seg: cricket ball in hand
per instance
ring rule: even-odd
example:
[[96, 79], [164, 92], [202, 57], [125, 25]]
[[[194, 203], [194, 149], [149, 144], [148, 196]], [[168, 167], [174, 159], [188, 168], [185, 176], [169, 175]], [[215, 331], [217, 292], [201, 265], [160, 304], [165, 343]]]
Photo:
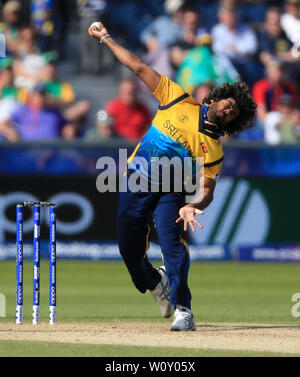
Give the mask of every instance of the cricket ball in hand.
[[96, 27], [99, 32], [101, 29], [98, 22], [93, 22], [95, 23], [92, 23], [91, 27]]

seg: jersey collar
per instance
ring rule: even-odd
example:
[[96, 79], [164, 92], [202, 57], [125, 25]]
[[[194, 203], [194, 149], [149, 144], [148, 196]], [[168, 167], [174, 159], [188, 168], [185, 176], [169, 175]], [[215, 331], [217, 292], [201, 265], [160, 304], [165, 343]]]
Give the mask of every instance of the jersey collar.
[[224, 133], [216, 124], [208, 122], [207, 117], [208, 106], [207, 104], [203, 104], [200, 108], [199, 112], [199, 124], [198, 131], [214, 139], [219, 139], [219, 137], [224, 136]]

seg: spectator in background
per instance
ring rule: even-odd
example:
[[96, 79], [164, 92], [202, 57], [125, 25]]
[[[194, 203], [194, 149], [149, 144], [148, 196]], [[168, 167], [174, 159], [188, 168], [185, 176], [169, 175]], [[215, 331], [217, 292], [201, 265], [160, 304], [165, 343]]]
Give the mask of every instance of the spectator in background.
[[54, 37], [55, 27], [54, 23], [53, 0], [31, 0], [31, 21], [34, 28], [36, 32], [37, 38], [37, 42], [39, 50], [43, 53], [54, 49]]
[[40, 54], [36, 44], [36, 35], [34, 29], [30, 27], [26, 27], [19, 31], [18, 46], [16, 52], [17, 57], [14, 63], [15, 86], [22, 87], [28, 90], [32, 90], [33, 87], [39, 82], [41, 78], [41, 74], [42, 70], [46, 63], [44, 56]]
[[268, 112], [273, 111], [277, 111], [279, 107], [279, 99], [285, 94], [290, 95], [296, 106], [299, 99], [299, 95], [297, 89], [294, 84], [283, 79], [283, 74], [282, 63], [276, 59], [270, 61], [267, 65], [266, 69], [266, 73], [267, 77], [259, 81], [254, 85], [253, 90], [253, 95], [258, 105], [257, 112], [258, 119], [263, 123]]
[[224, 84], [226, 82], [233, 82], [240, 77], [228, 59], [222, 55], [217, 57], [212, 51], [211, 46], [211, 34], [200, 34], [197, 40], [198, 46], [190, 50], [186, 53], [185, 57], [176, 74], [176, 82], [190, 94], [194, 91], [195, 87], [209, 82], [215, 86]]
[[185, 2], [184, 0], [165, 0], [165, 8], [168, 15], [164, 15], [160, 16], [144, 29], [140, 36], [141, 41], [146, 47], [148, 51], [153, 51], [158, 50], [159, 46], [164, 47], [168, 47], [172, 45], [183, 38], [183, 31], [182, 22], [183, 10], [182, 8]]
[[113, 117], [115, 124], [115, 130], [116, 135], [124, 138], [130, 141], [135, 141], [143, 137], [151, 122], [151, 117], [147, 108], [137, 100], [137, 88], [136, 83], [132, 80], [127, 79], [121, 82], [118, 97], [112, 100], [107, 104], [106, 109], [109, 115]]
[[6, 3], [3, 7], [2, 12], [2, 20], [0, 23], [0, 33], [4, 34], [6, 41], [7, 55], [14, 55], [18, 44], [18, 35], [20, 19], [21, 4], [20, 2], [11, 0]]
[[109, 140], [115, 136], [114, 131], [114, 121], [112, 117], [108, 115], [105, 111], [101, 111], [97, 114], [99, 115], [100, 114], [97, 119], [97, 122], [95, 127], [87, 131], [84, 137], [87, 142], [100, 142]]
[[224, 5], [220, 7], [218, 15], [220, 23], [212, 28], [213, 50], [218, 55], [224, 55], [229, 58], [241, 76], [243, 80], [247, 82], [248, 85], [252, 86], [254, 82], [258, 79], [259, 74], [257, 65], [253, 59], [257, 49], [257, 40], [254, 31], [246, 25], [238, 22], [235, 8], [230, 5]]
[[285, 33], [281, 28], [280, 21], [281, 12], [279, 8], [273, 8], [269, 8], [266, 14], [265, 25], [265, 29], [259, 36], [260, 46], [259, 48], [261, 61], [265, 64], [275, 57], [281, 60], [283, 64], [283, 70], [286, 77], [297, 84], [300, 91], [300, 61], [299, 56], [296, 56], [292, 51], [292, 43], [287, 37]]
[[270, 144], [277, 144], [281, 143], [290, 144], [299, 143], [300, 139], [300, 114], [299, 109], [297, 109], [291, 96], [289, 95], [284, 95], [279, 99], [279, 103], [278, 110], [269, 112], [265, 118], [264, 127], [265, 141]]
[[80, 19], [80, 38], [81, 44], [80, 48], [81, 56], [81, 72], [84, 73], [94, 75], [99, 74], [101, 71], [102, 60], [103, 54], [105, 50], [100, 48], [98, 44], [89, 37], [87, 31], [91, 24], [96, 21], [102, 20], [106, 10], [107, 5], [105, 0], [77, 0], [78, 8], [78, 12]]
[[[278, 130], [279, 128], [280, 139], [280, 143], [285, 144], [294, 144], [299, 143], [300, 139], [300, 110], [293, 105], [290, 109], [286, 109], [282, 119], [277, 125]], [[281, 107], [281, 113], [283, 112], [282, 108], [282, 104]]]
[[[165, 75], [168, 77], [173, 78], [175, 73], [174, 67], [171, 63], [169, 47], [183, 38], [183, 29], [181, 24], [182, 20], [184, 0], [166, 0], [165, 3], [166, 12], [172, 16], [160, 16], [152, 23], [145, 28], [141, 35], [141, 40], [144, 44], [147, 50], [147, 52], [142, 58], [145, 63], [161, 74]], [[149, 91], [145, 84], [141, 80], [137, 80], [137, 85], [138, 95], [154, 116], [157, 110], [157, 101]]]
[[77, 126], [80, 126], [84, 118], [88, 112], [90, 108], [90, 104], [88, 100], [75, 101], [75, 94], [72, 86], [69, 82], [62, 81], [57, 78], [57, 65], [53, 61], [46, 64], [41, 73], [41, 80], [44, 84], [46, 92], [47, 98], [47, 106], [51, 108], [57, 108], [61, 110], [68, 121], [72, 123], [76, 123]]
[[12, 141], [22, 140], [29, 141], [40, 141], [51, 140], [63, 137], [68, 140], [73, 139], [76, 135], [76, 129], [74, 125], [68, 123], [66, 119], [61, 115], [59, 111], [52, 109], [48, 109], [46, 106], [46, 93], [44, 85], [37, 85], [30, 96], [27, 104], [19, 106], [17, 110], [13, 112], [9, 120], [0, 124], [0, 132], [7, 140]]
[[191, 49], [196, 46], [196, 40], [198, 34], [205, 32], [205, 29], [200, 29], [199, 24], [199, 17], [197, 12], [191, 9], [184, 10], [182, 21], [183, 31], [184, 31], [182, 39], [178, 40], [176, 43], [171, 46], [171, 61], [175, 69], [177, 69], [183, 61], [186, 53]]
[[286, 11], [281, 17], [281, 24], [282, 28], [285, 32], [290, 41], [294, 43], [300, 42], [300, 0], [286, 0], [285, 5], [285, 11]]
[[14, 76], [12, 66], [13, 68], [13, 59], [10, 57], [0, 59], [0, 99], [3, 99], [8, 97], [12, 97], [18, 102], [25, 103], [29, 94], [25, 90], [21, 88], [17, 88], [14, 84]]
[[0, 115], [0, 122], [7, 121], [19, 105], [19, 103], [26, 103], [28, 93], [24, 89], [16, 88], [14, 84], [14, 77], [12, 67], [13, 62], [11, 57], [7, 58], [2, 58], [0, 61]]
[[259, 56], [261, 61], [265, 66], [271, 60], [275, 58], [279, 59], [282, 61], [288, 61], [293, 59], [291, 53], [292, 43], [287, 37], [285, 33], [281, 28], [280, 23], [280, 18], [281, 12], [279, 8], [273, 7], [267, 10], [265, 17], [264, 26], [262, 31], [258, 34], [259, 46]]

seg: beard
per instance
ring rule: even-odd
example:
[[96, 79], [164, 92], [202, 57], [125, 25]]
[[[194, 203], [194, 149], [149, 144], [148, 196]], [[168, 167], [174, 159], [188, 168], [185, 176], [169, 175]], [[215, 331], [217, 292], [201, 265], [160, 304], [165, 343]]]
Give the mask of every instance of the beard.
[[214, 103], [210, 105], [207, 111], [207, 115], [208, 121], [214, 123], [218, 126], [221, 127], [224, 122], [225, 117], [226, 117], [225, 113], [221, 110], [217, 110], [217, 104]]

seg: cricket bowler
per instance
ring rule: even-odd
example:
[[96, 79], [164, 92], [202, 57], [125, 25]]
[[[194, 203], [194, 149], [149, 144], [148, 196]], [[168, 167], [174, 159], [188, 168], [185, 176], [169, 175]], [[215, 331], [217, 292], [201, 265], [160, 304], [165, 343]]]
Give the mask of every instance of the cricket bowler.
[[[185, 232], [189, 225], [194, 233], [196, 225], [202, 228], [195, 215], [203, 215], [203, 210], [212, 202], [215, 187], [222, 168], [223, 154], [220, 138], [225, 135], [231, 135], [241, 132], [253, 123], [256, 113], [256, 104], [247, 86], [240, 81], [214, 88], [206, 97], [201, 105], [178, 85], [167, 77], [158, 73], [146, 64], [138, 57], [120, 45], [110, 36], [108, 31], [100, 21], [89, 27], [89, 34], [111, 50], [115, 57], [142, 80], [160, 103], [158, 110], [147, 133], [140, 142], [129, 159], [128, 164], [136, 157], [146, 158], [150, 165], [152, 157], [177, 157], [182, 160], [186, 157], [197, 158], [202, 157], [204, 161], [202, 181], [203, 190], [198, 199], [186, 204], [184, 193], [171, 190], [167, 192], [133, 192], [129, 190], [120, 193], [120, 199], [118, 217], [118, 239], [120, 252], [136, 288], [142, 293], [149, 291], [159, 305], [163, 317], [169, 318], [175, 310], [171, 331], [192, 331], [196, 329], [194, 317], [191, 310], [191, 295], [188, 285], [188, 274], [190, 262], [188, 247], [182, 235], [182, 223]], [[153, 218], [163, 256], [164, 266], [156, 269], [152, 266], [147, 257], [150, 218]]]

